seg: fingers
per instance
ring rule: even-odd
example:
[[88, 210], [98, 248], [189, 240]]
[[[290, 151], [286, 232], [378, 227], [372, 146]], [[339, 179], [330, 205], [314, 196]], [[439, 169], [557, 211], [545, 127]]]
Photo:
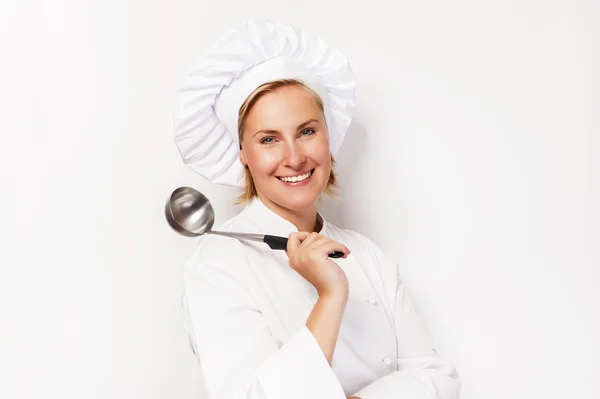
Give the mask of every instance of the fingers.
[[308, 236], [304, 239], [302, 243], [302, 247], [311, 247], [314, 243], [325, 240], [329, 240], [329, 238], [325, 236], [319, 234], [315, 232], [313, 232], [308, 234]]
[[314, 232], [305, 232], [301, 231], [299, 232], [295, 232], [290, 234], [288, 238], [288, 244], [291, 240], [292, 244], [291, 249], [296, 249], [301, 246], [303, 247], [307, 247], [311, 244], [318, 240], [323, 238], [327, 239], [327, 237], [318, 234]]
[[326, 246], [329, 248], [333, 247], [335, 249], [330, 252], [337, 251], [343, 252], [346, 256], [351, 252], [345, 245], [338, 242], [326, 236], [314, 233], [310, 233], [311, 235], [301, 243], [301, 248], [306, 248], [310, 250], [318, 249], [320, 251], [324, 250], [319, 247]]
[[329, 242], [327, 242], [314, 249], [320, 253], [321, 253], [327, 257], [334, 251], [338, 251], [344, 253], [344, 258], [350, 254], [350, 250], [344, 245], [338, 242], [332, 240]]
[[312, 233], [306, 232], [294, 232], [289, 235], [288, 240], [287, 252], [296, 252], [296, 250], [301, 249], [311, 251], [317, 250], [319, 252], [327, 255], [335, 251], [339, 251], [344, 253], [344, 258], [351, 253], [350, 252], [349, 248], [342, 244], [326, 236], [313, 232]]
[[291, 233], [288, 237], [287, 251], [292, 252], [299, 248], [302, 243], [310, 234], [311, 233], [305, 232], [293, 232], [295, 233]]

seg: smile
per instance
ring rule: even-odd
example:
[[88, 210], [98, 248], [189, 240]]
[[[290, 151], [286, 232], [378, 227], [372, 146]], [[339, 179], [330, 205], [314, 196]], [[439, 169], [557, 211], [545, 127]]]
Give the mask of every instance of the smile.
[[305, 180], [306, 180], [312, 176], [314, 169], [302, 175], [287, 177], [276, 177], [280, 180], [287, 183], [294, 183], [301, 182]]

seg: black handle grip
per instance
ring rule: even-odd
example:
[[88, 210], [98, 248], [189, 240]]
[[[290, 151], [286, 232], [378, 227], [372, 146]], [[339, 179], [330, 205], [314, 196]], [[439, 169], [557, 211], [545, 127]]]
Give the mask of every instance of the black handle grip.
[[329, 254], [330, 259], [331, 258], [340, 258], [344, 256], [344, 253], [339, 251], [335, 251]]
[[[284, 237], [269, 235], [265, 235], [263, 240], [271, 249], [278, 250], [286, 250], [287, 246], [288, 239]], [[335, 251], [328, 255], [331, 258], [340, 258], [344, 256], [344, 253], [339, 251]]]
[[288, 247], [287, 246], [288, 239], [284, 237], [269, 235], [265, 235], [263, 239], [263, 240], [271, 249], [278, 250], [284, 250]]

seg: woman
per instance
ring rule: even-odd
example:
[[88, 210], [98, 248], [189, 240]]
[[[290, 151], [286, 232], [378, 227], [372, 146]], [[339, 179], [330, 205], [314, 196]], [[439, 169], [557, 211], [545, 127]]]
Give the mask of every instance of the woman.
[[[239, 200], [247, 204], [240, 214], [226, 222], [219, 230], [288, 236], [287, 251], [274, 251], [263, 243], [245, 242], [219, 236], [204, 236], [185, 267], [185, 319], [190, 342], [201, 367], [207, 398], [264, 399], [344, 399], [348, 397], [366, 399], [458, 398], [460, 386], [456, 370], [438, 358], [392, 262], [366, 236], [330, 225], [316, 209], [322, 194], [331, 193], [336, 181], [332, 161], [350, 123], [349, 110], [354, 94], [354, 79], [345, 57], [321, 41], [285, 25], [252, 21], [224, 36], [190, 73], [179, 95], [176, 141], [186, 164], [208, 179], [218, 184], [241, 185], [245, 191]], [[334, 250], [344, 253], [340, 260], [328, 257]]]

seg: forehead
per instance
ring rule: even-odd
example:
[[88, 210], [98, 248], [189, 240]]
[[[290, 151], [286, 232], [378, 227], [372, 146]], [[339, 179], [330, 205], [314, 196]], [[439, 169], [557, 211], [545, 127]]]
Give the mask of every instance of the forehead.
[[248, 114], [247, 123], [247, 127], [267, 128], [278, 129], [285, 129], [287, 125], [296, 126], [300, 123], [312, 118], [322, 120], [323, 116], [315, 97], [310, 91], [301, 86], [287, 86], [279, 88], [272, 92], [267, 93], [258, 99]]

